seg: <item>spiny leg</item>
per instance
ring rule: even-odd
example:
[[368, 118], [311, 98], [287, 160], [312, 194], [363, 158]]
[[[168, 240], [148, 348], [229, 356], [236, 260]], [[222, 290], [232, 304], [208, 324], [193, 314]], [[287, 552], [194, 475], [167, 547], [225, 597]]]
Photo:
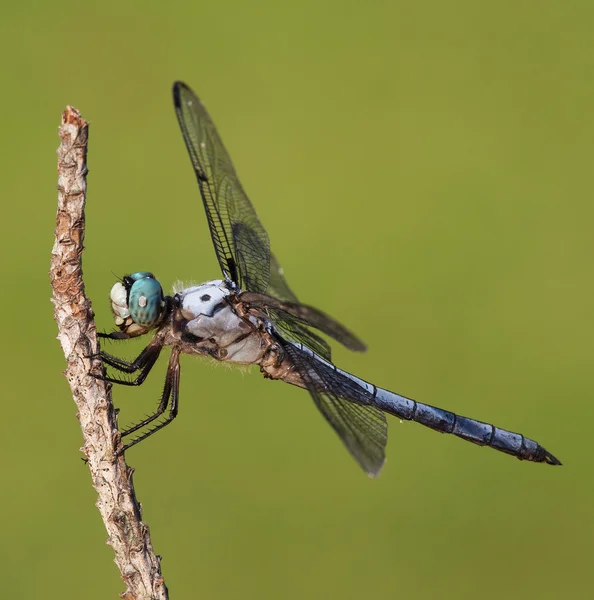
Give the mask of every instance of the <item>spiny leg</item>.
[[165, 419], [154, 427], [136, 438], [124, 446], [121, 452], [123, 452], [171, 423], [176, 417], [178, 413], [179, 388], [180, 376], [179, 350], [174, 348], [171, 353], [161, 400], [155, 413], [121, 433], [122, 437], [129, 435], [144, 427], [159, 418], [165, 411], [171, 397], [171, 404], [169, 413]]
[[105, 339], [122, 340], [131, 339], [130, 335], [120, 331], [113, 331], [115, 332], [108, 333], [98, 332], [97, 337]]
[[106, 381], [122, 385], [134, 386], [138, 386], [143, 383], [158, 359], [163, 346], [162, 339], [154, 339], [139, 355], [136, 359], [130, 362], [101, 351], [101, 357], [105, 363], [119, 371], [130, 374], [140, 370], [141, 372], [136, 379], [130, 381], [123, 379], [112, 378], [107, 376], [101, 377]]
[[149, 356], [154, 347], [154, 342], [152, 342], [147, 346], [146, 346], [138, 356], [138, 357], [131, 361], [119, 358], [104, 351], [99, 352], [101, 357], [105, 363], [122, 372], [130, 374], [142, 368], [149, 359]]

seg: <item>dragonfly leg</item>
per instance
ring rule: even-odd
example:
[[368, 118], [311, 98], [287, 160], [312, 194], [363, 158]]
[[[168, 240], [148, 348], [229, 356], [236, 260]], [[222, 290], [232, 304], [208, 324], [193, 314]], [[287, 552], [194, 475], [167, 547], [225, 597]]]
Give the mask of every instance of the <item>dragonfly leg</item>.
[[106, 376], [99, 377], [103, 380], [122, 385], [137, 386], [143, 383], [158, 359], [164, 343], [159, 339], [155, 339], [139, 354], [137, 358], [130, 362], [101, 351], [101, 357], [105, 364], [123, 373], [131, 374], [140, 370], [140, 374], [133, 380], [129, 380], [114, 378]]
[[130, 339], [130, 335], [129, 335], [124, 332], [118, 331], [114, 331], [109, 333], [97, 332], [97, 338], [116, 340], [123, 340]]
[[167, 372], [162, 396], [156, 412], [138, 423], [122, 432], [122, 437], [127, 436], [150, 424], [160, 417], [165, 411], [170, 402], [170, 408], [169, 413], [164, 420], [160, 422], [150, 430], [142, 434], [124, 446], [121, 453], [168, 425], [175, 419], [178, 413], [179, 388], [180, 374], [179, 351], [174, 348], [171, 355]]

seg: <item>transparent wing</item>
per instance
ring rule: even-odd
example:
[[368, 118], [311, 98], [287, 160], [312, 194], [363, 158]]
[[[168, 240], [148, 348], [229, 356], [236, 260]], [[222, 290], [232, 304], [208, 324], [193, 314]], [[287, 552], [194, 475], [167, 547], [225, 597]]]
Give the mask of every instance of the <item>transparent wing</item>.
[[284, 300], [297, 301], [284, 279], [280, 265], [270, 253], [269, 238], [239, 180], [231, 160], [205, 108], [191, 89], [181, 82], [175, 82], [173, 88], [174, 105], [183, 136], [196, 174], [206, 213], [212, 239], [220, 266], [225, 277], [238, 284], [241, 289], [258, 292], [267, 292]]
[[312, 332], [308, 327], [296, 320], [289, 314], [280, 309], [268, 309], [267, 316], [272, 322], [275, 328], [280, 334], [284, 340], [286, 340], [301, 344], [310, 349], [325, 360], [331, 361], [331, 349], [326, 341]]
[[353, 350], [364, 351], [366, 346], [343, 326], [324, 313], [312, 307], [300, 304], [284, 278], [283, 271], [277, 259], [270, 251], [269, 238], [240, 182], [230, 158], [205, 108], [191, 89], [181, 82], [175, 82], [173, 88], [174, 105], [186, 146], [194, 168], [206, 213], [208, 223], [215, 250], [223, 275], [235, 283], [244, 291], [262, 293], [285, 303], [269, 313], [279, 329], [283, 329], [281, 316], [289, 321], [283, 328], [290, 339], [315, 347], [317, 353], [329, 359], [331, 350], [324, 341], [307, 330], [304, 325], [313, 326]]
[[298, 302], [296, 295], [292, 292], [284, 278], [283, 270], [275, 256], [271, 252], [270, 259], [270, 278], [268, 287], [266, 291], [269, 294], [281, 300], [296, 303]]
[[385, 448], [387, 441], [387, 424], [385, 416], [381, 410], [371, 405], [373, 401], [371, 394], [336, 370], [332, 364], [322, 362], [306, 349], [287, 342], [283, 346], [303, 380], [317, 407], [336, 432], [350, 453], [370, 477], [377, 477], [385, 461]]
[[[351, 350], [363, 352], [367, 349], [364, 343], [345, 327], [328, 315], [313, 307], [296, 302], [284, 301], [266, 294], [255, 292], [243, 292], [239, 298], [248, 308], [254, 308], [263, 312], [277, 323], [282, 320], [297, 322], [305, 326], [314, 327], [342, 344]], [[306, 342], [302, 342], [307, 346], [311, 347]]]

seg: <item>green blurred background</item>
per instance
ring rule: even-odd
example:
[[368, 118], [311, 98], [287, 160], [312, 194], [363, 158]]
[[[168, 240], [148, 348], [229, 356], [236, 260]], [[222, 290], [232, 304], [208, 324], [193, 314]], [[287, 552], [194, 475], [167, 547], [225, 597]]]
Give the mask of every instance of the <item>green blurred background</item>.
[[[108, 294], [117, 274], [150, 268], [169, 290], [175, 279], [198, 282], [219, 276], [198, 192], [172, 108], [170, 85], [176, 78], [188, 82], [206, 102], [298, 296], [346, 323], [370, 345], [365, 356], [335, 348], [336, 363], [368, 380], [423, 401], [519, 431], [541, 442], [564, 462], [562, 469], [530, 464], [391, 418], [387, 465], [378, 481], [364, 476], [302, 390], [187, 357], [183, 361], [181, 415], [171, 427], [127, 454], [136, 471], [135, 483], [172, 598], [318, 599], [335, 598], [584, 598], [591, 594], [593, 549], [592, 420], [593, 177], [594, 5], [584, 2], [380, 2], [197, 2], [25, 2], [5, 8], [0, 26], [3, 195], [4, 342], [0, 347], [3, 378], [1, 537], [2, 590], [7, 598], [114, 598], [123, 590], [80, 453], [81, 435], [63, 370], [64, 358], [55, 337], [48, 273], [55, 219], [57, 130], [64, 105], [74, 104], [91, 123], [85, 278], [100, 329], [112, 328]], [[160, 396], [163, 363], [142, 388], [114, 390], [122, 425], [151, 410]]]

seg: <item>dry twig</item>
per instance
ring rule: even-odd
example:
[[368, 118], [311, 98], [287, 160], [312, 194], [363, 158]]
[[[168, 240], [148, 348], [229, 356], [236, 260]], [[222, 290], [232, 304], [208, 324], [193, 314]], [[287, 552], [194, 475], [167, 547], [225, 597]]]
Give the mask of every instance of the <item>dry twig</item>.
[[58, 203], [57, 220], [50, 275], [58, 334], [68, 365], [65, 373], [78, 409], [78, 415], [84, 438], [84, 451], [91, 473], [93, 485], [98, 495], [97, 505], [109, 535], [108, 542], [115, 552], [115, 561], [128, 588], [121, 596], [127, 600], [167, 600], [168, 594], [160, 569], [160, 560], [153, 550], [148, 526], [141, 521], [141, 508], [135, 496], [132, 478], [133, 469], [127, 466], [123, 456], [115, 454], [121, 443], [109, 384], [88, 375], [92, 368], [101, 368], [94, 319], [90, 301], [86, 298], [82, 278], [82, 257], [85, 221], [84, 212], [86, 193], [86, 163], [88, 124], [75, 108], [68, 106], [63, 114], [60, 132], [61, 142], [58, 152]]

